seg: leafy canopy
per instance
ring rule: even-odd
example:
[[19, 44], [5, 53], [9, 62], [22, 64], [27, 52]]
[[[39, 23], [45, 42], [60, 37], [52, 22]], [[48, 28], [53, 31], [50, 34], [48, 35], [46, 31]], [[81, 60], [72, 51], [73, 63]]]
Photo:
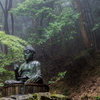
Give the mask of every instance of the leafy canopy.
[[[29, 17], [33, 20], [34, 20], [34, 23], [39, 23], [39, 25], [34, 29], [37, 30], [33, 33], [32, 31], [30, 32], [31, 36], [28, 40], [30, 43], [36, 43], [38, 45], [45, 43], [48, 39], [53, 38], [55, 38], [53, 42], [57, 43], [61, 41], [61, 37], [60, 33], [64, 33], [66, 42], [68, 39], [72, 39], [72, 37], [73, 39], [72, 34], [77, 32], [75, 32], [75, 23], [78, 18], [79, 13], [78, 15], [76, 12], [74, 12], [72, 8], [65, 6], [67, 5], [63, 5], [64, 3], [60, 0], [27, 0], [21, 4], [18, 4], [17, 8], [12, 9], [12, 11], [10, 12], [12, 12], [17, 16], [21, 16], [23, 15]], [[34, 27], [33, 25], [32, 27]]]
[[11, 65], [9, 64], [19, 61], [23, 61], [24, 60], [23, 57], [23, 50], [24, 48], [27, 44], [27, 42], [21, 39], [16, 36], [8, 35], [6, 34], [2, 31], [0, 31], [0, 43], [4, 45], [7, 45], [8, 49], [8, 53], [6, 54], [4, 54], [1, 50], [0, 53], [0, 73], [4, 72], [5, 71], [6, 71], [3, 67], [7, 65]]

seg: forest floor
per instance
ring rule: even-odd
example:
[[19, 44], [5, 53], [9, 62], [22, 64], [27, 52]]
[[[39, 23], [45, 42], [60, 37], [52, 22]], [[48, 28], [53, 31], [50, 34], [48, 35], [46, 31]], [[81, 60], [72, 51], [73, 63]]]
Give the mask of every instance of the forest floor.
[[64, 78], [62, 78], [59, 80], [54, 82], [49, 85], [51, 94], [52, 93], [58, 93], [62, 94], [67, 95], [72, 99], [70, 100], [80, 100], [84, 98], [88, 98], [88, 100], [90, 99], [95, 100], [99, 100], [100, 98], [100, 51], [95, 52], [91, 50], [86, 50], [88, 51], [84, 51], [77, 55], [71, 56], [61, 56], [57, 57], [54, 59], [53, 57], [49, 58], [47, 56], [46, 60], [45, 57], [43, 62], [42, 60], [42, 70], [44, 79], [44, 83], [48, 84], [47, 83], [51, 80], [49, 79], [53, 78], [54, 76], [59, 78], [58, 73], [61, 72], [67, 71], [67, 72]]

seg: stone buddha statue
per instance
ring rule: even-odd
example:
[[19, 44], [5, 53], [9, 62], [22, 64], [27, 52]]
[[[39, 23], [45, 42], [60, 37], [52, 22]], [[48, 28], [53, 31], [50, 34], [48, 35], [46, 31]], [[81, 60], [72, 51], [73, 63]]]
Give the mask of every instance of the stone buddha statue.
[[17, 81], [13, 80], [6, 80], [5, 83], [6, 84], [21, 83], [26, 83], [24, 84], [29, 83], [43, 83], [41, 72], [40, 62], [39, 64], [39, 62], [34, 60], [35, 56], [35, 51], [33, 47], [29, 46], [27, 46], [24, 50], [24, 57], [26, 61], [27, 62], [24, 62], [19, 68], [19, 65], [18, 64], [14, 64], [15, 77]]

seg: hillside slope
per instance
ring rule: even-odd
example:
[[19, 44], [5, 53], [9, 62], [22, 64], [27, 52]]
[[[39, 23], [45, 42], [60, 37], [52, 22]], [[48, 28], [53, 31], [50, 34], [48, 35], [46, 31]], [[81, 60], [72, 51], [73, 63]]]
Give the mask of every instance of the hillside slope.
[[[50, 92], [53, 93], [60, 93], [65, 95], [69, 95], [72, 100], [80, 100], [84, 98], [85, 96], [87, 99], [87, 95], [91, 100], [94, 96], [94, 98], [99, 98], [100, 94], [100, 51], [96, 52], [95, 52], [91, 50], [87, 50], [89, 51], [85, 51], [77, 55], [72, 56], [68, 57], [69, 56], [57, 57], [56, 59], [52, 58], [46, 58], [42, 63], [42, 69], [44, 81], [46, 83], [48, 83], [52, 77], [57, 76], [59, 72], [62, 72], [67, 71], [65, 77], [58, 81], [50, 84]], [[45, 60], [48, 59], [48, 61]]]

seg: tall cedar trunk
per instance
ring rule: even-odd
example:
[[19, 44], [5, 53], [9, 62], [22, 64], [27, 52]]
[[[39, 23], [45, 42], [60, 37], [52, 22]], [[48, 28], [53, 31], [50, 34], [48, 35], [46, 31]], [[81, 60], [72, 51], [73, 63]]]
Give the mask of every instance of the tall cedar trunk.
[[82, 2], [83, 6], [82, 4], [83, 8], [83, 11], [82, 9], [83, 13], [83, 16], [85, 20], [85, 23], [87, 34], [91, 44], [91, 48], [93, 45], [92, 46], [93, 43], [93, 35], [92, 28], [91, 24], [92, 26], [91, 22], [91, 18], [90, 13], [88, 9], [87, 2], [86, 4], [85, 0]]
[[[87, 35], [89, 35], [91, 44], [96, 51], [97, 49], [96, 36], [97, 31], [96, 33], [96, 31], [92, 31], [92, 30], [94, 26], [94, 21], [91, 9], [90, 5], [88, 0], [84, 0], [82, 3], [83, 5], [83, 10], [84, 8], [83, 12], [84, 11], [83, 15], [84, 13], [84, 18], [86, 21], [87, 28], [86, 26], [87, 29], [85, 30], [87, 30], [89, 34]], [[87, 2], [87, 3], [86, 4], [86, 2]]]
[[[42, 14], [40, 22], [40, 26], [42, 29], [43, 24], [44, 14], [42, 11]], [[42, 43], [41, 45], [41, 51], [42, 55], [45, 55], [45, 53]], [[40, 36], [42, 39], [42, 30], [41, 29], [39, 30]], [[43, 57], [43, 59], [44, 59], [44, 58]]]
[[[77, 38], [77, 42], [78, 44], [77, 43], [78, 51], [79, 51], [78, 54], [80, 51], [85, 49], [84, 45], [82, 40], [81, 31], [79, 27], [80, 25], [79, 26], [79, 21], [75, 23], [75, 27], [76, 25], [75, 29], [77, 33], [77, 35], [73, 36]], [[76, 3], [74, 2], [70, 3], [73, 5], [69, 6], [74, 9], [76, 9]], [[76, 51], [75, 50], [75, 49], [74, 47], [72, 52]], [[74, 44], [75, 44], [75, 43], [74, 42]]]
[[62, 42], [62, 55], [66, 55], [66, 44], [64, 32], [61, 32]]
[[86, 49], [91, 48], [91, 46], [88, 38], [87, 35], [85, 27], [84, 22], [82, 11], [81, 4], [80, 0], [77, 0], [78, 8], [80, 14], [79, 19], [81, 27], [81, 32], [84, 44], [86, 48]]
[[[91, 21], [92, 28], [94, 27], [94, 20], [93, 16], [90, 5], [88, 0], [87, 1], [87, 5], [90, 13]], [[97, 30], [93, 31], [93, 41], [94, 39], [93, 44], [96, 51], [97, 49], [96, 35], [97, 31], [95, 31]], [[85, 1], [86, 1], [87, 0], [85, 0]], [[91, 30], [92, 30], [92, 29], [91, 29]]]

